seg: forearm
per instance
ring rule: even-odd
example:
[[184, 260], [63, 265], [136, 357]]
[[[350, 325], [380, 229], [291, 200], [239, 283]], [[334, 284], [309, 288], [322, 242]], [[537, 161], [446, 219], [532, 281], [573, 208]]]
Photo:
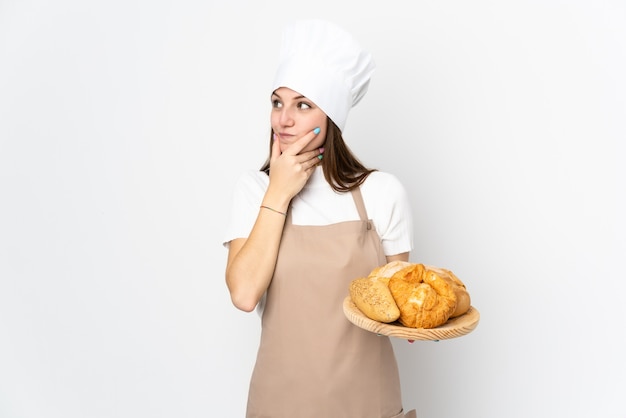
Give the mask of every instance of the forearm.
[[320, 161], [321, 151], [317, 149], [299, 154], [300, 150], [319, 132], [313, 132], [303, 137], [290, 147], [289, 151], [281, 154], [278, 141], [274, 141], [272, 148], [271, 171], [269, 184], [264, 196], [256, 221], [247, 239], [238, 239], [231, 241], [226, 272], [226, 280], [233, 304], [239, 309], [246, 311], [252, 311], [269, 286], [274, 272], [287, 211], [292, 198], [304, 187], [315, 167]]
[[226, 273], [226, 280], [230, 293], [232, 302], [237, 308], [248, 312], [253, 310], [271, 282], [277, 258], [285, 220], [285, 215], [265, 208], [260, 208], [256, 221], [248, 238], [244, 240], [234, 240], [231, 245]]
[[409, 252], [407, 252], [403, 253], [389, 256], [386, 256], [386, 259], [388, 263], [394, 261], [403, 261], [408, 262], [409, 260]]

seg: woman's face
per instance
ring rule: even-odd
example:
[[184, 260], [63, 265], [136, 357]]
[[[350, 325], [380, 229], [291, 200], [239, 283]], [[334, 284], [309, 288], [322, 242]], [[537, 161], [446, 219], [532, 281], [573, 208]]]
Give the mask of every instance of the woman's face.
[[271, 97], [272, 104], [271, 119], [271, 126], [279, 141], [281, 152], [283, 152], [295, 141], [319, 126], [320, 132], [301, 152], [315, 149], [321, 147], [325, 141], [327, 126], [327, 117], [325, 113], [310, 100], [296, 92], [286, 87], [281, 87], [274, 92]]

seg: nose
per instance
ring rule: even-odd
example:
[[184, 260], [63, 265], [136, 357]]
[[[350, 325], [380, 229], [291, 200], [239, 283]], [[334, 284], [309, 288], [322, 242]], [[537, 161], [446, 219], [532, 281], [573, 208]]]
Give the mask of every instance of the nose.
[[280, 113], [279, 123], [283, 126], [292, 126], [294, 122], [294, 120], [290, 110], [289, 109], [285, 107]]

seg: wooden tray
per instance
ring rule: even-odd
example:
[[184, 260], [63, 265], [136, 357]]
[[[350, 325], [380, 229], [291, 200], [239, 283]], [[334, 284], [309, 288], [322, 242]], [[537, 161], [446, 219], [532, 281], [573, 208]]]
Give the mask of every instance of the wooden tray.
[[344, 313], [348, 320], [358, 327], [377, 334], [409, 340], [420, 340], [435, 341], [459, 337], [467, 334], [473, 331], [478, 324], [480, 316], [478, 310], [471, 306], [467, 312], [460, 316], [449, 320], [444, 324], [438, 327], [429, 329], [415, 328], [405, 327], [397, 322], [389, 323], [384, 323], [373, 320], [364, 315], [353, 302], [349, 295], [344, 299], [343, 308]]

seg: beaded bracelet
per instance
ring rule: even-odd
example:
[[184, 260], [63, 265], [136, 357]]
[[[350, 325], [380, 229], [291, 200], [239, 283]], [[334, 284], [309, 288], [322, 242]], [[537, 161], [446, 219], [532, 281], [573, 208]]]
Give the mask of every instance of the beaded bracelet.
[[275, 212], [284, 216], [286, 216], [286, 213], [279, 211], [267, 206], [263, 205], [262, 205], [259, 207]]

